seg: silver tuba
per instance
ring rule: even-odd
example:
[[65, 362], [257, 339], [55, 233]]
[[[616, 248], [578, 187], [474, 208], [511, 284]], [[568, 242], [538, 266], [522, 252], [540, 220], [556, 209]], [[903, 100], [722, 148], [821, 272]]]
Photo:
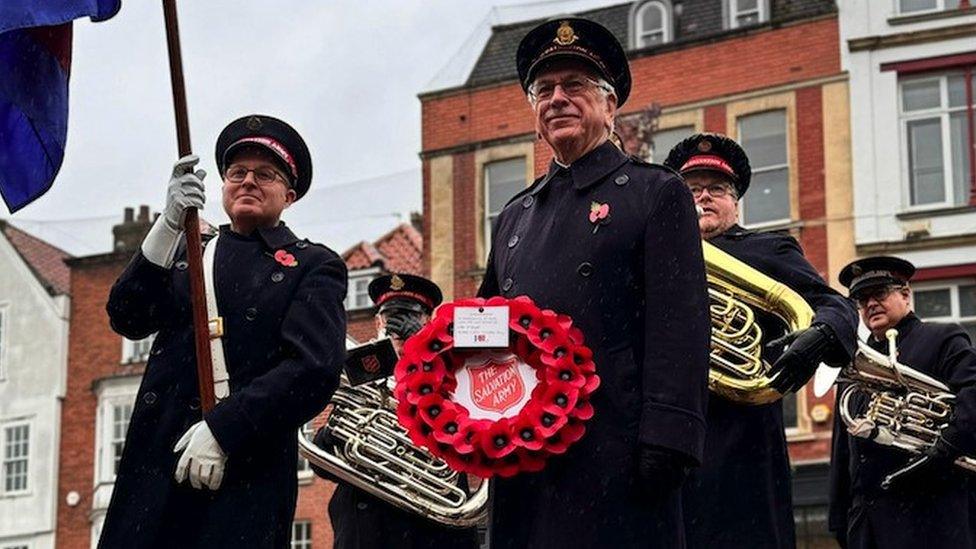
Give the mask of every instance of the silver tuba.
[[[915, 454], [921, 454], [936, 442], [943, 429], [947, 427], [956, 397], [944, 383], [898, 362], [896, 344], [897, 330], [891, 329], [886, 332], [889, 348], [886, 356], [860, 341], [851, 365], [842, 369], [838, 381], [849, 383], [840, 393], [837, 412], [852, 435], [872, 440], [877, 444], [899, 448]], [[889, 487], [892, 481], [924, 464], [929, 457], [919, 457], [903, 468], [887, 476], [882, 484], [883, 489]], [[969, 471], [976, 471], [976, 458], [961, 455], [954, 464]]]
[[397, 402], [389, 389], [390, 378], [351, 387], [344, 372], [330, 405], [332, 409], [324, 426], [334, 442], [333, 448], [320, 448], [299, 431], [299, 454], [311, 463], [347, 483], [397, 507], [445, 525], [457, 527], [469, 527], [483, 522], [487, 515], [489, 481], [484, 480], [474, 489], [467, 488], [464, 478], [426, 450], [413, 444], [406, 432], [399, 424], [396, 413]]

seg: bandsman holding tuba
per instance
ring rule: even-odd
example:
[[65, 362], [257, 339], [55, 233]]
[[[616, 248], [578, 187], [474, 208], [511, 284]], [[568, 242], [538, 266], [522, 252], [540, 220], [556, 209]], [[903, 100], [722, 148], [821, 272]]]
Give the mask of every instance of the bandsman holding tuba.
[[[745, 151], [734, 140], [719, 134], [696, 134], [679, 143], [670, 153], [664, 164], [682, 174], [700, 210], [699, 228], [702, 238], [740, 261], [796, 291], [815, 310], [812, 326], [789, 334], [775, 333], [783, 329], [757, 310], [767, 348], [762, 359], [772, 362], [773, 387], [782, 393], [800, 390], [821, 362], [841, 366], [850, 360], [855, 345], [856, 313], [848, 301], [829, 287], [805, 258], [797, 240], [785, 234], [752, 232], [738, 225], [738, 202], [750, 186], [751, 170]], [[730, 548], [782, 548], [795, 546], [794, 518], [792, 510], [791, 479], [781, 402], [759, 405], [734, 402], [712, 392], [708, 404], [707, 429], [702, 466], [691, 474], [684, 487], [683, 498], [685, 528], [689, 547]]]
[[[314, 471], [324, 478], [337, 482], [338, 486], [329, 504], [329, 514], [334, 532], [334, 548], [341, 549], [393, 548], [474, 549], [479, 545], [476, 528], [455, 528], [439, 524], [429, 519], [400, 509], [338, 479], [321, 469], [313, 466]], [[433, 311], [442, 302], [442, 292], [434, 282], [423, 277], [407, 274], [390, 274], [373, 279], [368, 288], [370, 298], [378, 308], [374, 320], [378, 338], [389, 337], [398, 356], [405, 340], [416, 333], [428, 322]], [[327, 429], [322, 429], [316, 434], [315, 443], [323, 447], [332, 443]]]
[[840, 274], [840, 282], [850, 289], [850, 296], [857, 304], [863, 322], [870, 332], [867, 345], [888, 357], [887, 331], [894, 329], [898, 363], [945, 383], [956, 398], [949, 424], [926, 453], [929, 458], [925, 464], [893, 481], [886, 490], [882, 485], [888, 475], [903, 468], [913, 457], [911, 453], [872, 441], [870, 431], [854, 437], [836, 420], [832, 454], [829, 526], [842, 546], [853, 548], [953, 548], [976, 547], [976, 495], [972, 475], [953, 465], [956, 458], [965, 455], [973, 456], [976, 449], [976, 352], [966, 332], [958, 324], [923, 322], [912, 311], [909, 281], [915, 272], [913, 264], [896, 257], [878, 256], [857, 260], [846, 266]]

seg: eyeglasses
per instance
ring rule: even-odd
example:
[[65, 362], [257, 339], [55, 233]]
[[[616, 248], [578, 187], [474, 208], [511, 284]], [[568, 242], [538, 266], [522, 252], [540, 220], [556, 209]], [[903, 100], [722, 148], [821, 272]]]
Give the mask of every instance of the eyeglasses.
[[554, 94], [557, 87], [561, 88], [564, 94], [570, 97], [576, 97], [580, 96], [593, 87], [612, 93], [613, 89], [608, 84], [586, 77], [571, 77], [561, 82], [545, 81], [537, 81], [530, 85], [528, 89], [528, 94], [531, 100], [535, 102], [546, 101], [550, 100]]
[[249, 173], [254, 173], [254, 180], [259, 185], [271, 185], [276, 179], [281, 178], [287, 187], [290, 183], [288, 179], [277, 171], [268, 167], [262, 167], [254, 169], [249, 169], [241, 165], [231, 165], [225, 172], [224, 177], [227, 181], [238, 184], [243, 182]]
[[701, 186], [689, 186], [694, 198], [699, 198], [706, 189], [710, 196], [716, 198], [721, 198], [730, 195], [735, 196], [734, 191], [731, 186], [725, 183], [714, 183], [703, 187]]
[[858, 293], [860, 294], [853, 298], [860, 307], [866, 307], [867, 303], [873, 299], [879, 302], [884, 301], [892, 292], [900, 290], [905, 286], [893, 285], [889, 285]]

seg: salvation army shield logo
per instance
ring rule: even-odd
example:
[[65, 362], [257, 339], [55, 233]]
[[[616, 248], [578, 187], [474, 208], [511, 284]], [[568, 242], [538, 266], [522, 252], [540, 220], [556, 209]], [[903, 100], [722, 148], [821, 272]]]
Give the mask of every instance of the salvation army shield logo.
[[[451, 469], [487, 478], [496, 475], [504, 477], [542, 470], [549, 456], [562, 454], [585, 434], [585, 424], [595, 413], [589, 397], [600, 385], [591, 349], [585, 345], [582, 331], [573, 325], [572, 318], [537, 306], [527, 295], [509, 299], [497, 297], [471, 298], [442, 304], [426, 326], [405, 341], [402, 354], [395, 367], [397, 419], [415, 445], [427, 448], [434, 455], [444, 460]], [[481, 347], [454, 336], [465, 335], [473, 308], [481, 312], [493, 307], [507, 307], [507, 345]], [[456, 331], [458, 321], [464, 329]]]
[[525, 385], [519, 375], [517, 358], [513, 355], [505, 361], [493, 356], [480, 365], [468, 367], [472, 382], [470, 388], [472, 402], [478, 408], [503, 414], [521, 401], [526, 394]]

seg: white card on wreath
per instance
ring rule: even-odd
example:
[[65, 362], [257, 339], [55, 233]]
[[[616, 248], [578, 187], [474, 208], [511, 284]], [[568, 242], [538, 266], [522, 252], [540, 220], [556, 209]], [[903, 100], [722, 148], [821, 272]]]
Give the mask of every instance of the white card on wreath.
[[453, 326], [454, 348], [507, 348], [509, 344], [509, 306], [504, 306], [464, 307], [455, 307]]

